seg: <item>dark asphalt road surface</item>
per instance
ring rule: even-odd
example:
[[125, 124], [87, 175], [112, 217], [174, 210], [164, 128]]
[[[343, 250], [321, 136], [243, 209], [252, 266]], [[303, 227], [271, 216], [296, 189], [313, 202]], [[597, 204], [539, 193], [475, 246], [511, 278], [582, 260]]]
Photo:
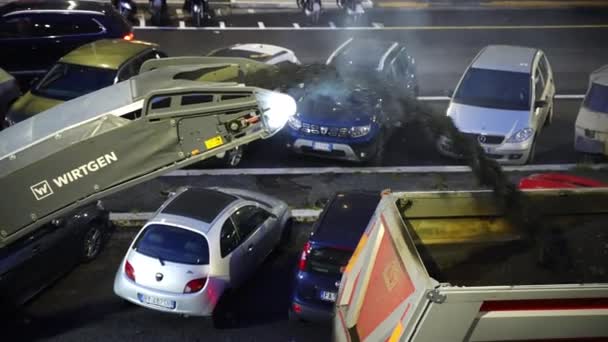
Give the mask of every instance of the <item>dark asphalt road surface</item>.
[[5, 341], [24, 341], [32, 339], [54, 341], [236, 341], [282, 342], [289, 341], [329, 341], [331, 332], [331, 325], [289, 321], [287, 315], [292, 277], [297, 258], [311, 228], [309, 224], [299, 224], [294, 227], [295, 234], [283, 252], [275, 252], [243, 287], [235, 291], [231, 297], [229, 309], [234, 315], [236, 321], [235, 325], [224, 329], [213, 328], [210, 318], [185, 317], [157, 312], [124, 302], [113, 294], [112, 288], [115, 272], [137, 229], [118, 228], [104, 251], [93, 262], [79, 266], [29, 304], [11, 321], [3, 321], [3, 337], [11, 336]]
[[[340, 28], [328, 30], [302, 30], [287, 28], [292, 24], [289, 15], [284, 13], [241, 15], [235, 17], [234, 25], [254, 24], [263, 16], [268, 22], [287, 27], [283, 30], [159, 30], [137, 29], [136, 38], [156, 42], [171, 55], [201, 55], [219, 47], [237, 43], [255, 42], [276, 44], [292, 49], [303, 63], [324, 62], [334, 49], [350, 37], [364, 37], [382, 40], [398, 40], [406, 43], [416, 60], [421, 96], [441, 96], [454, 89], [464, 70], [480, 49], [489, 44], [509, 44], [539, 47], [545, 51], [554, 70], [558, 94], [581, 95], [586, 91], [589, 73], [608, 62], [608, 49], [605, 45], [608, 28], [545, 28], [521, 27], [521, 25], [573, 25], [602, 23], [608, 19], [608, 12], [602, 10], [592, 11], [558, 11], [396, 11], [384, 15], [391, 23], [406, 26], [429, 25], [424, 27], [405, 27], [382, 30], [345, 30]], [[541, 134], [535, 163], [573, 163], [580, 159], [573, 147], [574, 123], [581, 100], [557, 100], [555, 123]], [[421, 138], [419, 127], [406, 127], [390, 142], [382, 166], [459, 164], [459, 162], [440, 157], [435, 151], [433, 143]], [[273, 167], [353, 165], [347, 162], [289, 156], [279, 139], [274, 139], [254, 144], [240, 167]], [[438, 115], [444, 115], [447, 101], [431, 102]], [[482, 25], [511, 25], [511, 28], [493, 29]], [[456, 25], [462, 28], [451, 27], [445, 25]]]

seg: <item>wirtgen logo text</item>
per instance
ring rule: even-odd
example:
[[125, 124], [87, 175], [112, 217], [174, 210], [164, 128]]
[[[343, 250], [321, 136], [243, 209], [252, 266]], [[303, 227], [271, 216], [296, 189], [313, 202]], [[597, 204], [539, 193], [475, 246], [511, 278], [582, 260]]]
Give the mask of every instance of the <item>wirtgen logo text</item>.
[[[66, 172], [59, 176], [52, 179], [52, 183], [58, 188], [61, 188], [82, 178], [86, 177], [95, 172], [119, 160], [117, 156], [113, 151], [86, 163], [85, 163], [78, 167]], [[30, 187], [31, 190], [37, 200], [43, 199], [53, 194], [54, 193], [49, 182], [45, 180]]]
[[43, 181], [38, 183], [30, 187], [30, 188], [36, 199], [37, 200], [41, 200], [53, 194], [53, 191], [49, 184], [46, 180]]

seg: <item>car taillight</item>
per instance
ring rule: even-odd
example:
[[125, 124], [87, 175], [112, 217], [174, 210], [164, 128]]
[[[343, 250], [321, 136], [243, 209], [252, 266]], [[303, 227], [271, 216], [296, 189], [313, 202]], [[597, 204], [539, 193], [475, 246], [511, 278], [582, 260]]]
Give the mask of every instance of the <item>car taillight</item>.
[[300, 271], [304, 271], [306, 268], [307, 262], [307, 258], [311, 250], [311, 246], [310, 242], [307, 242], [304, 246], [299, 262], [299, 269]]
[[200, 279], [195, 279], [188, 282], [185, 287], [183, 292], [186, 293], [192, 293], [200, 291], [205, 285], [207, 280], [207, 278], [198, 278]]
[[133, 281], [135, 281], [135, 273], [134, 269], [131, 264], [127, 261], [126, 261], [124, 269], [125, 273], [129, 279], [130, 278]]
[[134, 33], [132, 32], [129, 33], [123, 36], [123, 39], [128, 41], [132, 41], [134, 38]]

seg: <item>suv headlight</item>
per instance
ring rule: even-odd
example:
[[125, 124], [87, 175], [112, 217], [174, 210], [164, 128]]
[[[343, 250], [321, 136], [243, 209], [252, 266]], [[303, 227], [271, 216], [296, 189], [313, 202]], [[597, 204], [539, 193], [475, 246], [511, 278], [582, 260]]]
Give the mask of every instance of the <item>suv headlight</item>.
[[529, 139], [534, 136], [534, 129], [530, 128], [525, 128], [518, 131], [510, 137], [509, 138], [506, 142], [511, 143], [518, 143], [523, 142]]
[[296, 112], [296, 101], [289, 95], [278, 92], [262, 89], [257, 91], [256, 97], [263, 112], [262, 116], [267, 126], [271, 131], [271, 135], [282, 129], [289, 120]]
[[350, 133], [353, 138], [361, 137], [366, 135], [370, 132], [371, 128], [371, 125], [367, 125], [363, 126], [355, 126], [351, 127]]
[[291, 128], [297, 131], [297, 130], [301, 129], [302, 125], [302, 123], [299, 119], [294, 116], [293, 116], [289, 118], [288, 123]]

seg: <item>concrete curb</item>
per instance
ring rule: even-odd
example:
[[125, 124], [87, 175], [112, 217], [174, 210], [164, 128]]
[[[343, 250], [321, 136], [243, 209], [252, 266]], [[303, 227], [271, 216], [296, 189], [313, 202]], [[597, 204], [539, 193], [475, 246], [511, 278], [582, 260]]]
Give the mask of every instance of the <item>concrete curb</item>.
[[[154, 214], [154, 212], [143, 212], [141, 213], [110, 213], [110, 220], [116, 223], [122, 223], [118, 226], [129, 226], [140, 225], [142, 221], [146, 221], [151, 218]], [[315, 221], [321, 213], [321, 210], [311, 209], [292, 209], [291, 211], [292, 215], [296, 221], [301, 222], [308, 222]]]
[[[255, 168], [233, 169], [211, 169], [189, 170], [176, 170], [160, 177], [187, 177], [207, 175], [208, 176], [233, 176], [237, 175], [256, 176], [279, 175], [308, 175], [331, 174], [364, 174], [391, 173], [395, 174], [422, 173], [460, 173], [471, 172], [471, 167], [462, 165], [456, 165], [452, 166], [407, 166], [385, 167], [335, 167], [313, 168]], [[503, 170], [509, 172], [520, 172], [569, 171], [578, 167], [588, 168], [591, 170], [604, 170], [608, 169], [608, 163], [587, 165], [585, 164], [555, 164], [535, 165], [513, 166], [504, 166]]]

